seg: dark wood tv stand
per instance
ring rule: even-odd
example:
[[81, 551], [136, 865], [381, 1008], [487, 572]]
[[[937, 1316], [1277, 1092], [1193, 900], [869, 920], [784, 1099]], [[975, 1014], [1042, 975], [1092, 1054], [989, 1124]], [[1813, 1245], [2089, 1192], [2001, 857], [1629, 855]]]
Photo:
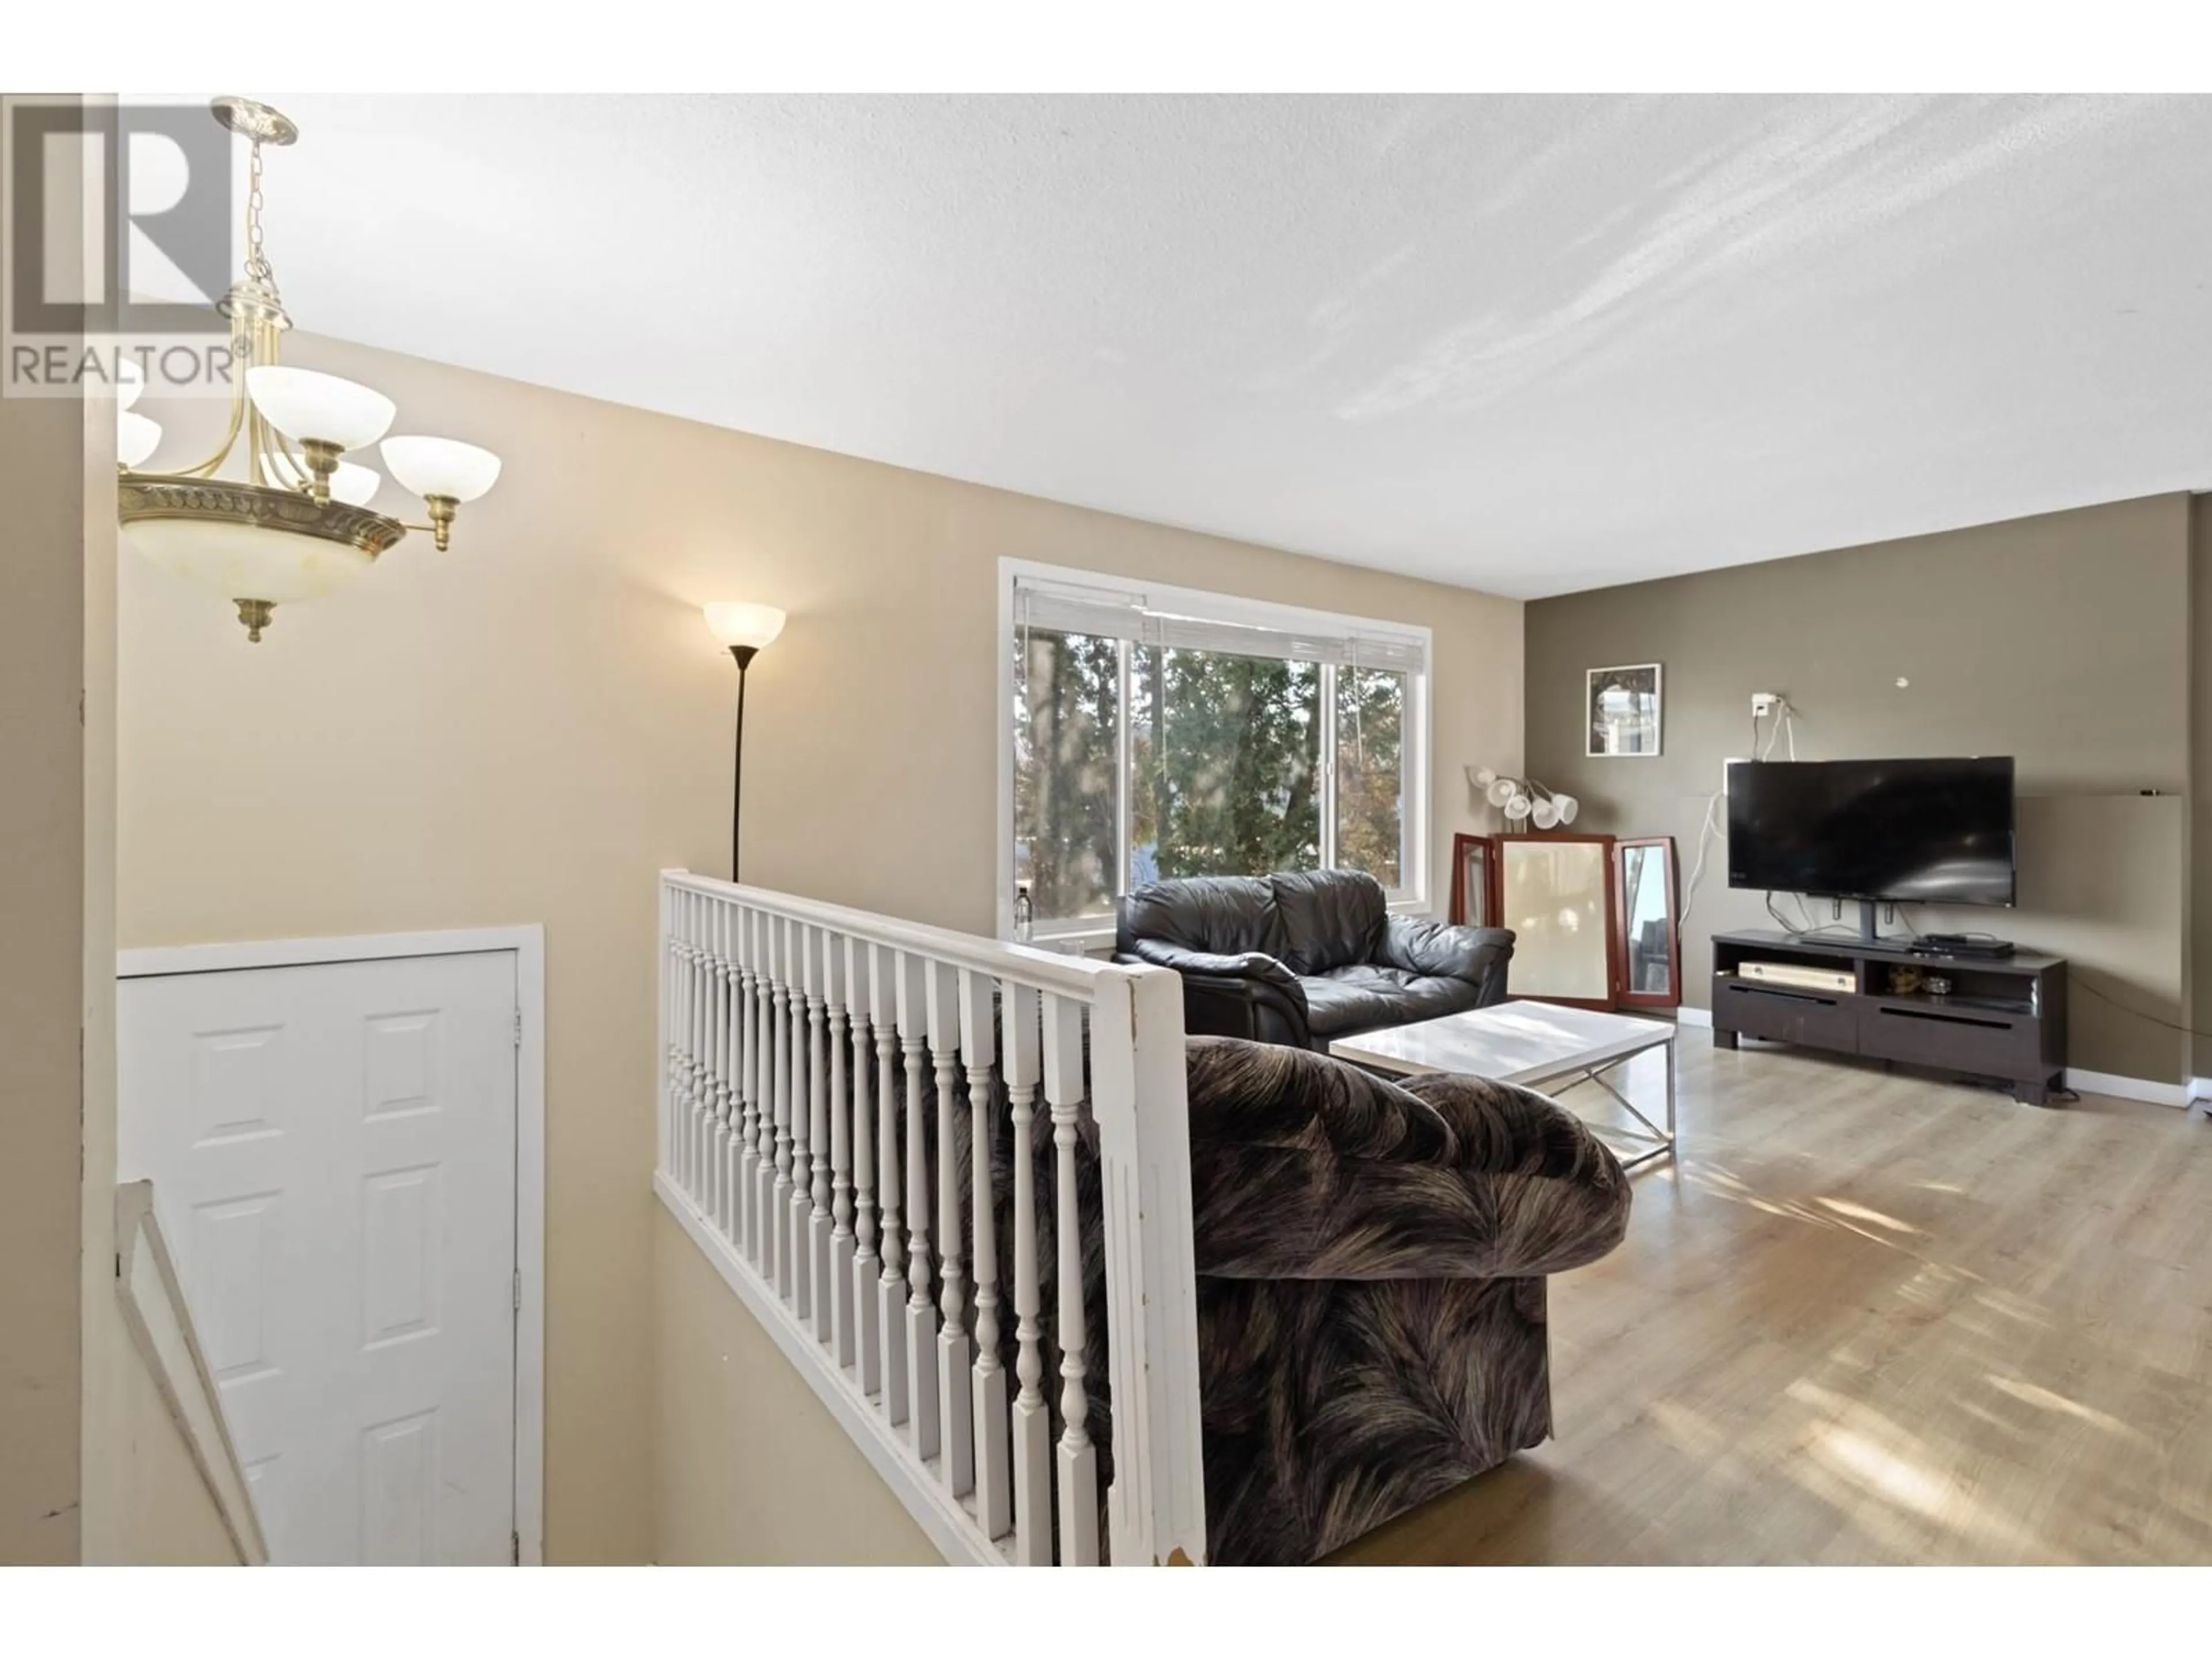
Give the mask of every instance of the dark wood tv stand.
[[[1713, 935], [1712, 1030], [1716, 1046], [1734, 1049], [1743, 1035], [2008, 1082], [2016, 1100], [2042, 1106], [2062, 1085], [2066, 1043], [2066, 961], [2025, 951], [2002, 959], [1920, 954], [1908, 949], [1908, 940], [1750, 931]], [[1811, 988], [1747, 977], [1739, 970], [1750, 961], [1790, 963], [1847, 973], [1852, 989]], [[1891, 991], [1891, 969], [1907, 965], [1949, 979], [1954, 989], [1947, 995]]]

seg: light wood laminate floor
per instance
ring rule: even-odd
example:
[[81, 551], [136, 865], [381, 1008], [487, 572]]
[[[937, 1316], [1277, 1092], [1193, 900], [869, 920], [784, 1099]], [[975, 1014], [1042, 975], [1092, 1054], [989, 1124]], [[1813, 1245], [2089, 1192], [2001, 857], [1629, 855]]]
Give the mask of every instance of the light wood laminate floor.
[[[2093, 1097], [2059, 1110], [2020, 1107], [2002, 1094], [1773, 1048], [1716, 1052], [1705, 1030], [1685, 1029], [1680, 1045], [1682, 1157], [1638, 1170], [1629, 1237], [1607, 1260], [1552, 1280], [1550, 1304], [1555, 1439], [1360, 1540], [1335, 1559], [1362, 1563], [2212, 1563], [2212, 1122], [2179, 1110]], [[1595, 1120], [1606, 1103], [1586, 1090], [1566, 1098]]]

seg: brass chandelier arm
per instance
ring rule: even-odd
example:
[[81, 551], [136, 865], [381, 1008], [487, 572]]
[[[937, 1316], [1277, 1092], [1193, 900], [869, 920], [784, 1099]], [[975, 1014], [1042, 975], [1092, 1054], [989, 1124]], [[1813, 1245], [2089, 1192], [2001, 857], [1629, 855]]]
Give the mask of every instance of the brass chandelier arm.
[[204, 461], [166, 476], [189, 477], [211, 477], [231, 453], [244, 424], [246, 402], [242, 378], [233, 391], [227, 430], [215, 453]]
[[283, 329], [281, 303], [271, 287], [262, 292], [234, 289], [226, 302], [233, 307], [232, 347], [233, 380], [226, 431], [215, 453], [203, 461], [166, 476], [212, 478], [230, 456], [242, 433], [248, 434], [250, 445], [258, 440], [261, 420], [252, 410], [246, 381], [246, 371], [258, 364], [276, 364], [280, 357], [278, 341]]
[[264, 475], [276, 487], [312, 493], [313, 479], [295, 457], [289, 447], [292, 441], [270, 424], [257, 416], [253, 423]]

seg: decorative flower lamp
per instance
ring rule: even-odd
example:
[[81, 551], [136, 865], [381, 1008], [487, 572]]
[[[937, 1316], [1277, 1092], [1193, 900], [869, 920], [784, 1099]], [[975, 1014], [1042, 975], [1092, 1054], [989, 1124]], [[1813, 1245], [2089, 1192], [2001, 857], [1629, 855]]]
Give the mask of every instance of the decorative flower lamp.
[[1516, 825], [1529, 822], [1540, 831], [1571, 824], [1579, 811], [1579, 800], [1571, 794], [1549, 789], [1535, 781], [1498, 773], [1492, 769], [1468, 767], [1466, 773], [1471, 786], [1481, 793], [1488, 804], [1501, 810], [1509, 822]]

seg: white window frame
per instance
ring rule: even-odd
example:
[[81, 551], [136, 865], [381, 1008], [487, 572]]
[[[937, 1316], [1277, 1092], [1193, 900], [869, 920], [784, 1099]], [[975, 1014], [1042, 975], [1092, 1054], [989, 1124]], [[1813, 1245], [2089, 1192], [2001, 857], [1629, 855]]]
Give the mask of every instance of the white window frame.
[[[1401, 746], [1406, 827], [1401, 873], [1407, 884], [1386, 895], [1390, 910], [1401, 914], [1427, 914], [1431, 863], [1431, 678], [1434, 671], [1433, 633], [1422, 624], [1359, 617], [1003, 556], [998, 570], [996, 927], [1000, 939], [1012, 939], [1017, 840], [1014, 822], [1016, 588], [1018, 579], [1065, 584], [1127, 596], [1148, 606], [1212, 622], [1279, 629], [1419, 640], [1425, 669], [1408, 674]], [[1081, 946], [1112, 939], [1115, 924], [1111, 917], [1035, 922], [1032, 932], [1035, 941]], [[1127, 891], [1128, 722], [1117, 721], [1119, 756], [1115, 897]], [[1333, 852], [1335, 840], [1336, 744], [1322, 741], [1320, 775], [1323, 857]], [[1323, 663], [1324, 738], [1334, 732], [1335, 667]], [[1121, 708], [1127, 705], [1126, 657]]]

